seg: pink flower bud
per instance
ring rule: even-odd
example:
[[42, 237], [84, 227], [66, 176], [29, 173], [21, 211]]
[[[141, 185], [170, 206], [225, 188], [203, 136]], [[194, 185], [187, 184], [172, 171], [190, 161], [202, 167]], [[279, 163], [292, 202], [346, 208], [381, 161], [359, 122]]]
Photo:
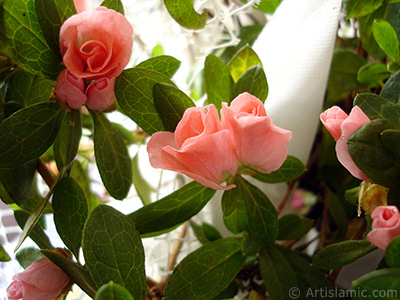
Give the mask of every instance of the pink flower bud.
[[85, 94], [85, 82], [83, 78], [79, 78], [70, 72], [66, 68], [58, 75], [55, 89], [55, 93], [59, 100], [67, 105], [70, 109], [76, 109], [80, 107], [86, 103], [87, 98]]
[[109, 111], [116, 107], [115, 102], [116, 100], [114, 92], [114, 88], [115, 78], [103, 78], [95, 80], [89, 84], [86, 90], [87, 100], [86, 105], [89, 109], [99, 111]]
[[90, 7], [90, 0], [73, 0], [77, 13], [80, 13], [89, 9]]

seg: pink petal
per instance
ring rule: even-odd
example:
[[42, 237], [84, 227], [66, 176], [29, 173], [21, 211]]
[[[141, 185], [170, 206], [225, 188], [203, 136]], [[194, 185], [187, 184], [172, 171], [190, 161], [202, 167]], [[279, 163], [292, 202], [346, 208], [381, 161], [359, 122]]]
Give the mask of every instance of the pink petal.
[[87, 100], [86, 105], [89, 109], [99, 111], [107, 111], [114, 106], [115, 101], [114, 86], [115, 82], [115, 78], [102, 78], [95, 80], [89, 84], [86, 90]]
[[80, 107], [85, 103], [87, 99], [85, 93], [85, 82], [83, 78], [79, 78], [71, 73], [66, 68], [58, 75], [55, 89], [55, 93], [59, 100], [65, 104], [72, 109], [76, 109]]
[[341, 108], [337, 106], [333, 106], [320, 115], [320, 119], [322, 123], [327, 129], [335, 140], [336, 142], [339, 139], [342, 133], [341, 128], [341, 126], [343, 122], [348, 116]]

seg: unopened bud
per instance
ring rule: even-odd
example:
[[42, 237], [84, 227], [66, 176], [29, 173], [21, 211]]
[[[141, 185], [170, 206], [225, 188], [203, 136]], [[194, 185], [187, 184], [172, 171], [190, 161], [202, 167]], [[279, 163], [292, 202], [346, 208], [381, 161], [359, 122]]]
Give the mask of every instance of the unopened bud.
[[358, 215], [362, 214], [361, 213], [361, 206], [365, 213], [370, 215], [375, 208], [379, 206], [387, 206], [387, 197], [389, 189], [378, 184], [363, 181], [361, 184], [359, 196], [359, 208]]

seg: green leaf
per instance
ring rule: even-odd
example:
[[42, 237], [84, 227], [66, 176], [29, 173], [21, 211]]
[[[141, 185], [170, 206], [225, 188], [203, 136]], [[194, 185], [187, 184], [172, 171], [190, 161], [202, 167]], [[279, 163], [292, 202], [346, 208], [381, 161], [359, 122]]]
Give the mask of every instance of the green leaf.
[[209, 104], [214, 104], [219, 112], [222, 106], [221, 103], [224, 102], [229, 103], [231, 90], [233, 84], [233, 80], [227, 67], [221, 59], [213, 55], [210, 55], [206, 57], [204, 69], [204, 88], [207, 95], [207, 99]]
[[364, 65], [359, 69], [357, 78], [360, 82], [368, 84], [372, 84], [377, 83], [389, 77], [391, 74], [388, 70], [387, 65], [382, 63], [370, 63], [366, 65]]
[[347, 227], [348, 221], [346, 216], [346, 212], [341, 201], [339, 199], [334, 193], [329, 193], [328, 204], [328, 208], [329, 214], [333, 221], [337, 226], [336, 232], [337, 232], [336, 238], [341, 238], [344, 236], [347, 231]]
[[30, 73], [55, 80], [63, 68], [60, 64], [60, 58], [56, 56], [48, 45], [43, 35], [34, 6], [35, 0], [3, 0], [0, 5], [0, 13], [1, 17], [0, 30], [0, 45], [10, 59], [19, 66]]
[[100, 205], [93, 210], [89, 217], [85, 226], [83, 240], [83, 251], [86, 265], [93, 279], [98, 285], [102, 285], [112, 281], [125, 287], [138, 300], [146, 300], [147, 288], [144, 265], [144, 252], [140, 237], [133, 223], [128, 217], [109, 206], [104, 205]]
[[397, 159], [400, 159], [400, 130], [388, 129], [381, 132], [381, 140], [384, 147], [395, 155]]
[[[40, 224], [35, 223], [35, 225], [34, 225], [29, 233], [29, 237], [38, 245], [40, 249], [53, 249], [53, 247], [48, 237], [44, 231]], [[20, 210], [16, 210], [15, 212], [14, 210], [14, 215], [15, 219], [20, 227], [24, 228], [30, 216], [27, 212]]]
[[269, 246], [273, 244], [278, 235], [278, 222], [277, 213], [274, 207], [266, 195], [259, 189], [238, 175], [236, 178], [236, 182], [241, 191], [242, 192], [245, 204], [247, 217], [247, 225], [249, 232], [255, 240], [262, 245]]
[[136, 67], [151, 70], [160, 73], [170, 78], [171, 77], [173, 76], [180, 66], [181, 62], [173, 57], [171, 56], [165, 55], [161, 55], [159, 56], [153, 57], [149, 59], [138, 64]]
[[385, 20], [375, 20], [372, 26], [372, 31], [375, 39], [380, 47], [392, 60], [397, 61], [400, 59], [400, 52], [399, 45], [400, 47], [399, 40], [397, 34], [393, 28], [390, 23]]
[[61, 180], [55, 187], [52, 202], [54, 216], [54, 220], [57, 231], [64, 243], [72, 252], [77, 260], [79, 257], [79, 250], [81, 246], [83, 228], [88, 214], [88, 209], [86, 199], [83, 190], [73, 178], [68, 177]]
[[279, 220], [279, 229], [278, 240], [293, 240], [298, 239], [302, 237], [309, 232], [313, 225], [313, 220], [293, 214], [288, 214], [283, 216]]
[[55, 159], [58, 169], [60, 170], [68, 166], [75, 158], [79, 148], [79, 144], [81, 139], [82, 133], [82, 123], [81, 112], [78, 110], [72, 110], [67, 113], [63, 121], [60, 129], [54, 143], [54, 151]]
[[380, 97], [381, 96], [392, 102], [396, 104], [400, 104], [400, 71], [398, 71], [390, 77], [386, 82], [380, 93]]
[[24, 248], [20, 250], [16, 253], [16, 258], [20, 265], [25, 269], [34, 262], [39, 259], [43, 258], [44, 256], [39, 250], [31, 247], [27, 247], [29, 248]]
[[385, 251], [385, 260], [387, 264], [391, 267], [398, 268], [400, 267], [400, 237], [395, 237], [397, 238], [392, 239]]
[[367, 240], [349, 240], [329, 245], [322, 249], [317, 252], [314, 256], [312, 261], [312, 265], [320, 269], [325, 270], [332, 270], [346, 265], [364, 256], [377, 248]]
[[289, 294], [290, 289], [297, 286], [297, 281], [296, 276], [290, 265], [287, 260], [282, 254], [276, 247], [269, 247], [262, 250], [259, 255], [260, 270], [263, 280], [265, 287], [269, 294], [272, 299], [290, 299]]
[[7, 262], [11, 260], [10, 256], [7, 253], [1, 244], [0, 245], [0, 262]]
[[64, 1], [50, 0], [35, 0], [35, 6], [38, 19], [41, 28], [47, 43], [55, 56], [61, 61], [62, 59], [60, 51], [59, 38], [60, 29], [63, 23], [71, 16], [77, 13], [75, 7], [74, 2], [71, 0]]
[[0, 156], [0, 168], [11, 168], [19, 166], [27, 162], [40, 156], [51, 146], [55, 139], [65, 113], [65, 111], [61, 106], [54, 102], [47, 102], [37, 104], [21, 109], [3, 121], [0, 125]]
[[111, 281], [111, 282], [108, 283], [101, 286], [96, 294], [95, 300], [134, 300], [133, 296], [131, 295], [127, 289], [122, 286]]
[[207, 203], [215, 193], [216, 191], [193, 181], [167, 196], [157, 201], [147, 205], [127, 216], [134, 222], [136, 227], [140, 234], [144, 234], [161, 231], [162, 230], [171, 228], [183, 222], [188, 220], [199, 212]]
[[121, 0], [104, 0], [100, 5], [100, 6], [104, 6], [110, 9], [112, 9], [124, 15], [124, 8], [122, 3]]
[[171, 85], [166, 84], [162, 83], [155, 83], [153, 87], [154, 107], [155, 105], [156, 110], [162, 121], [164, 128], [168, 131], [174, 132], [186, 109], [196, 106], [195, 105], [192, 100], [183, 92], [179, 89]]
[[153, 104], [153, 87], [155, 83], [164, 83], [174, 85], [168, 77], [160, 73], [154, 71], [136, 67], [131, 69], [124, 70], [120, 76], [115, 80], [115, 92], [118, 103], [122, 111], [150, 135], [158, 131], [164, 130], [162, 122]]
[[246, 228], [246, 222], [247, 222], [245, 205], [242, 193], [237, 189], [239, 188], [235, 188], [223, 192], [221, 203], [222, 207], [224, 224], [229, 230], [235, 234], [239, 234], [243, 232]]
[[378, 298], [383, 300], [388, 299], [398, 299], [400, 292], [400, 268], [388, 268], [386, 269], [381, 269], [367, 274], [359, 278], [352, 282], [352, 290], [356, 292], [352, 299], [356, 300], [359, 299], [374, 298]]
[[139, 160], [138, 158], [139, 154], [139, 150], [136, 155], [133, 157], [132, 162], [132, 173], [133, 183], [137, 193], [143, 204], [146, 205], [151, 203], [151, 192], [154, 190], [149, 184], [143, 177], [141, 173], [141, 169], [139, 167]]
[[43, 102], [47, 101], [50, 97], [54, 87], [53, 86], [54, 82], [50, 80], [29, 73], [22, 70], [11, 77], [9, 83], [6, 96], [7, 102], [12, 101], [18, 102], [24, 106], [28, 106], [36, 103]]
[[279, 169], [268, 174], [261, 173], [257, 172], [258, 174], [252, 177], [262, 182], [269, 183], [279, 183], [288, 182], [293, 180], [297, 178], [306, 171], [304, 164], [297, 158], [293, 156], [288, 155], [285, 161]]
[[268, 85], [266, 77], [264, 72], [261, 66], [257, 65], [253, 67], [246, 71], [246, 72], [234, 85], [231, 92], [231, 98], [232, 100], [242, 93], [247, 92], [256, 97], [263, 102], [264, 102], [267, 97], [268, 93]]
[[53, 251], [45, 250], [41, 250], [41, 253], [49, 259], [66, 273], [70, 279], [74, 282], [88, 295], [93, 298], [96, 294], [97, 286], [88, 272], [88, 271], [78, 264], [57, 253]]
[[113, 126], [103, 113], [94, 111], [90, 111], [94, 122], [93, 124], [94, 128], [94, 148], [97, 166], [105, 187], [112, 197], [119, 200], [124, 199], [127, 195], [132, 184], [132, 173], [131, 162], [127, 147], [118, 131]]
[[236, 238], [227, 238], [208, 243], [186, 256], [175, 269], [166, 287], [163, 300], [180, 300], [184, 299], [201, 300], [207, 300], [211, 299], [225, 289], [235, 277], [245, 262], [245, 257], [241, 252], [241, 240]]
[[194, 222], [190, 220], [190, 224], [197, 239], [203, 244], [223, 238], [222, 237], [222, 236], [218, 230], [213, 226], [209, 224], [204, 222], [203, 221], [201, 225], [199, 225]]
[[251, 68], [257, 65], [262, 67], [262, 63], [260, 59], [253, 49], [250, 46], [246, 45], [238, 51], [236, 55], [229, 61], [227, 65], [233, 80], [235, 83]]
[[208, 14], [207, 10], [203, 10], [202, 14], [198, 14], [195, 10], [193, 6], [193, 0], [164, 0], [164, 3], [168, 11], [173, 18], [182, 26], [189, 29], [200, 29], [204, 27], [208, 18]]
[[281, 2], [281, 0], [261, 0], [259, 4], [256, 7], [257, 9], [270, 14], [274, 13], [276, 9], [279, 5]]
[[263, 247], [263, 246], [258, 243], [254, 240], [250, 234], [248, 234], [244, 237], [242, 245], [242, 251], [244, 255], [249, 256], [255, 256], [260, 252]]
[[368, 14], [373, 12], [374, 11], [382, 4], [383, 0], [373, 0], [369, 1], [357, 0], [344, 0], [343, 3], [345, 10], [347, 14], [346, 16], [348, 19], [353, 18], [357, 18]]

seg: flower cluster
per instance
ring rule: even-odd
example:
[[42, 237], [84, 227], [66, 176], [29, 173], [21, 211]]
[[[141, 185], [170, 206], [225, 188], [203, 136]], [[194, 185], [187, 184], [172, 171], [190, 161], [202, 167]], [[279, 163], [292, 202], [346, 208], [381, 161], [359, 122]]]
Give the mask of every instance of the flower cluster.
[[270, 173], [278, 169], [286, 159], [288, 150], [287, 144], [291, 138], [291, 132], [280, 128], [272, 123], [272, 119], [267, 116], [263, 103], [255, 97], [247, 93], [243, 93], [233, 100], [230, 106], [223, 102], [220, 119], [216, 107], [212, 104], [205, 107], [194, 107], [186, 110], [174, 133], [168, 132], [160, 132], [153, 134], [148, 143], [147, 149], [150, 157], [150, 162], [153, 167], [175, 171], [186, 175], [206, 186], [216, 189], [228, 190], [236, 185], [221, 186], [222, 183], [238, 172], [240, 164], [263, 173]]
[[132, 36], [133, 30], [131, 25], [123, 15], [111, 9], [100, 7], [93, 11], [85, 11], [74, 15], [65, 21], [60, 30], [60, 49], [66, 69], [61, 72], [58, 77], [55, 92], [58, 99], [72, 109], [85, 105], [91, 110], [105, 111], [112, 110], [115, 105], [114, 85], [115, 79], [123, 70], [128, 63], [131, 55], [133, 40]]

